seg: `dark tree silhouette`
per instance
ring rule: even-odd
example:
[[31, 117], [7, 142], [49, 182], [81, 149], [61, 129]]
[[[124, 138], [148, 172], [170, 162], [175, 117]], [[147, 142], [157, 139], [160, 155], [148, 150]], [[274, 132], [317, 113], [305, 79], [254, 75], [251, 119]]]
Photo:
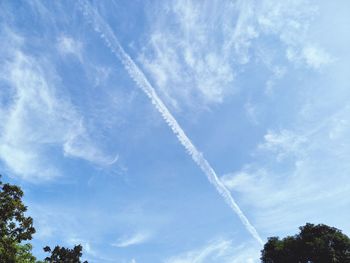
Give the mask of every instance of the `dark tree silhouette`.
[[281, 240], [277, 237], [273, 237], [269, 238], [262, 251], [261, 261], [264, 263], [350, 263], [350, 239], [338, 229], [322, 224], [315, 225], [308, 223], [304, 226], [300, 227], [300, 233], [296, 235], [286, 237]]
[[[82, 245], [78, 245], [73, 247], [73, 249], [57, 246], [52, 250], [48, 245], [44, 249], [45, 252], [51, 253], [51, 256], [45, 258], [45, 262], [56, 263], [63, 263], [61, 262], [68, 263], [81, 263], [80, 258], [82, 255]], [[85, 263], [89, 263], [86, 261], [82, 262]]]
[[28, 208], [22, 203], [23, 191], [17, 186], [8, 184], [4, 184], [1, 180], [1, 174], [0, 176], [0, 262], [4, 262], [9, 263], [16, 262], [16, 255], [20, 246], [19, 245], [22, 241], [31, 240], [35, 230], [33, 226], [33, 218], [24, 216]]

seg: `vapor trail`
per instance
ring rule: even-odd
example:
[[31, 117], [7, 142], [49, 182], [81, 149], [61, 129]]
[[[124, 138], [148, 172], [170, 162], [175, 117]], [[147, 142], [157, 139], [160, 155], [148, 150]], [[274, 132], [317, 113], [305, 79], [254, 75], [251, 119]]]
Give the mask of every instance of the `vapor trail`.
[[111, 50], [122, 63], [130, 76], [142, 90], [150, 99], [153, 104], [161, 114], [163, 118], [172, 130], [180, 142], [185, 148], [187, 152], [204, 173], [210, 182], [221, 195], [230, 207], [238, 216], [249, 233], [262, 245], [263, 241], [254, 227], [249, 221], [231, 195], [229, 191], [219, 179], [214, 170], [209, 163], [193, 144], [176, 120], [159, 97], [154, 89], [144, 74], [122, 47], [110, 27], [96, 11], [92, 7], [88, 2], [84, 2], [80, 0], [79, 4], [84, 15], [92, 25], [94, 29], [106, 43]]

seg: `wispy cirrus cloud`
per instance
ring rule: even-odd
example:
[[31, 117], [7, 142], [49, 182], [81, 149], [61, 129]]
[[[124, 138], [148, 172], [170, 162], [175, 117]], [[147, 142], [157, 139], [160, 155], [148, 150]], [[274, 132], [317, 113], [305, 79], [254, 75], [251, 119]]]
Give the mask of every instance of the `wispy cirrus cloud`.
[[[161, 93], [170, 104], [177, 109], [190, 104], [194, 101], [198, 103], [220, 103], [226, 94], [235, 92], [233, 85], [236, 70], [232, 70], [231, 55], [231, 50], [225, 51], [225, 45], [226, 35], [232, 21], [231, 16], [234, 8], [229, 1], [225, 2], [219, 1], [199, 3], [195, 1], [170, 1], [158, 7], [164, 15], [158, 15], [152, 18], [153, 25], [148, 45], [140, 57], [140, 60]], [[164, 22], [171, 16], [174, 21], [173, 25]], [[220, 17], [209, 15], [213, 12], [220, 12]]]
[[59, 90], [60, 82], [53, 65], [42, 57], [33, 57], [21, 49], [25, 39], [8, 29], [1, 35], [14, 45], [2, 45], [1, 56], [4, 62], [1, 67], [1, 82], [5, 88], [1, 93], [1, 128], [0, 139], [1, 143], [0, 150], [0, 157], [7, 167], [17, 175], [29, 180], [54, 178], [60, 174], [59, 168], [51, 163], [46, 156], [48, 152], [59, 152], [62, 148], [65, 155], [84, 159], [95, 163], [104, 164], [113, 163], [116, 159], [103, 154], [89, 137], [83, 123], [83, 118], [75, 109], [71, 103], [68, 96]]
[[272, 152], [276, 155], [276, 160], [281, 161], [284, 157], [292, 155], [292, 154], [300, 156], [303, 148], [303, 144], [307, 144], [308, 138], [290, 131], [286, 130], [282, 130], [277, 132], [275, 131], [268, 131], [264, 136], [264, 142], [257, 147], [261, 150], [266, 150]]
[[236, 246], [234, 244], [231, 240], [225, 239], [221, 239], [210, 242], [206, 245], [200, 248], [194, 249], [190, 251], [185, 252], [179, 255], [166, 259], [163, 263], [212, 263], [216, 262], [231, 263], [251, 263], [258, 262], [259, 256], [259, 251], [254, 245], [250, 244], [243, 244]]
[[120, 248], [124, 248], [127, 247], [141, 244], [146, 242], [150, 240], [152, 236], [151, 234], [145, 231], [141, 231], [143, 232], [138, 232], [134, 234], [129, 236], [125, 236], [119, 239], [114, 243], [113, 242], [112, 246]]
[[[304, 0], [279, 2], [274, 0], [254, 1], [206, 1], [200, 3], [193, 1], [174, 0], [160, 4], [155, 15], [150, 14], [151, 22], [151, 28], [148, 43], [138, 59], [152, 79], [161, 95], [174, 109], [180, 110], [187, 107], [205, 107], [223, 102], [226, 97], [237, 92], [240, 88], [236, 81], [249, 64], [262, 63], [271, 71], [271, 78], [267, 83], [266, 92], [271, 93], [276, 81], [284, 77], [289, 65], [282, 67], [281, 62], [294, 65], [306, 66], [317, 70], [333, 61], [332, 56], [316, 42], [309, 39], [309, 26], [318, 13], [318, 9], [312, 1]], [[261, 50], [271, 48], [271, 41], [275, 47], [273, 51], [261, 55]], [[165, 23], [171, 19], [174, 23]], [[220, 16], [213, 15], [220, 12]]]
[[346, 135], [350, 132], [350, 127], [346, 117], [349, 113], [349, 105], [328, 115], [324, 120], [309, 120], [313, 125], [300, 126], [292, 130], [268, 131], [264, 137], [264, 142], [258, 146], [255, 155], [255, 162], [248, 164], [239, 171], [222, 177], [224, 184], [234, 192], [239, 194], [241, 202], [254, 208], [259, 227], [268, 233], [278, 232], [284, 233], [308, 221], [319, 222], [326, 222], [330, 220], [335, 224], [344, 229], [348, 228], [348, 222], [340, 218], [336, 219], [330, 216], [334, 211], [346, 209], [350, 201], [348, 197], [349, 186], [347, 176], [350, 170], [347, 159], [350, 155], [350, 142]]
[[57, 47], [59, 51], [62, 55], [72, 55], [76, 56], [81, 60], [82, 58], [83, 44], [79, 41], [69, 36], [65, 35], [62, 35], [58, 38], [57, 43]]
[[307, 45], [300, 50], [301, 51], [296, 51], [291, 48], [287, 49], [286, 55], [289, 60], [294, 63], [299, 64], [303, 63], [307, 65], [307, 66], [316, 70], [320, 69], [322, 66], [327, 65], [333, 62], [334, 62], [335, 58], [334, 58], [323, 49], [320, 47], [316, 45]]

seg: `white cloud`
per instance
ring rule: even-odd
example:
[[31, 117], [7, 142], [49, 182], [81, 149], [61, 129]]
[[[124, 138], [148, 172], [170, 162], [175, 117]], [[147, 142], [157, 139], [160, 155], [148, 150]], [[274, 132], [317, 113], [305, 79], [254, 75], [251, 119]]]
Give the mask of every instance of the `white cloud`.
[[63, 150], [65, 155], [73, 157], [80, 158], [93, 162], [103, 165], [111, 165], [118, 161], [119, 157], [118, 154], [114, 157], [107, 156], [102, 152], [98, 148], [90, 139], [86, 130], [84, 126], [81, 121], [76, 125], [75, 129], [66, 134], [65, 140], [63, 144]]
[[54, 176], [57, 172], [55, 168], [51, 166], [46, 166], [43, 161], [45, 157], [43, 146], [58, 143], [65, 138], [63, 130], [74, 129], [74, 120], [76, 117], [67, 104], [56, 99], [52, 87], [48, 82], [43, 73], [42, 70], [35, 60], [19, 51], [16, 51], [11, 61], [7, 61], [6, 65], [1, 77], [3, 81], [7, 82], [12, 88], [12, 98], [7, 98], [10, 102], [8, 107], [3, 110], [6, 114], [1, 133], [1, 142], [0, 155], [3, 160], [14, 172], [23, 176], [27, 175], [48, 178]]
[[[226, 94], [234, 92], [233, 84], [235, 72], [232, 70], [230, 60], [230, 53], [224, 50], [224, 42], [218, 42], [216, 38], [224, 36], [226, 28], [226, 22], [231, 20], [229, 11], [234, 7], [228, 2], [226, 6], [227, 10], [223, 9], [219, 1], [200, 3], [193, 1], [171, 1], [170, 4], [165, 4], [160, 8], [164, 8], [166, 15], [162, 16], [158, 16], [154, 18], [155, 23], [149, 41], [149, 45], [143, 54], [140, 59], [146, 69], [151, 75], [154, 81], [164, 97], [173, 107], [188, 106], [194, 101], [198, 102], [198, 106], [209, 103], [220, 103]], [[177, 27], [167, 27], [168, 23], [163, 22], [168, 20], [170, 15], [175, 22]], [[221, 14], [219, 18], [207, 15], [214, 10], [218, 10]]]
[[306, 45], [300, 49], [296, 48], [290, 47], [287, 49], [286, 54], [287, 59], [294, 63], [298, 65], [303, 64], [307, 65], [307, 66], [316, 70], [320, 69], [321, 67], [329, 64], [335, 61], [335, 59], [323, 49], [317, 46], [311, 45]]
[[111, 73], [112, 69], [108, 67], [99, 66], [95, 66], [95, 68], [94, 73], [95, 71], [94, 84], [95, 86], [99, 86], [105, 84], [106, 80], [107, 80]]
[[244, 171], [240, 171], [240, 172], [233, 174], [225, 174], [221, 179], [222, 181], [229, 189], [237, 191], [250, 189], [251, 187], [255, 187], [253, 183], [257, 181], [256, 178], [250, 175], [246, 172]]
[[230, 247], [231, 243], [230, 241], [224, 240], [225, 241], [221, 241], [213, 243], [212, 243], [200, 249], [195, 250], [184, 253], [184, 255], [181, 255], [167, 260], [166, 263], [199, 263], [207, 261], [209, 257], [213, 256], [213, 254], [215, 258], [216, 256], [221, 254], [225, 251]]
[[115, 247], [123, 248], [127, 247], [141, 244], [146, 242], [150, 240], [151, 238], [152, 237], [150, 233], [146, 232], [138, 232], [133, 235], [129, 236], [125, 236], [121, 238], [116, 242], [111, 245]]
[[350, 225], [342, 216], [335, 218], [331, 215], [337, 211], [345, 211], [350, 202], [348, 195], [349, 188], [348, 177], [350, 170], [347, 160], [350, 156], [350, 141], [347, 135], [350, 131], [350, 125], [345, 116], [349, 116], [349, 107], [345, 106], [337, 112], [323, 115], [324, 119], [315, 121], [310, 119], [305, 120], [305, 124], [300, 124], [295, 130], [283, 130], [279, 132], [268, 131], [264, 137], [264, 142], [259, 145], [255, 154], [255, 161], [244, 166], [241, 170], [231, 174], [223, 175], [222, 182], [239, 196], [238, 200], [247, 207], [251, 207], [256, 219], [256, 226], [268, 235], [284, 234], [297, 229], [297, 227], [311, 221], [316, 223], [320, 222], [332, 224], [342, 229], [347, 229]]
[[66, 55], [70, 54], [76, 56], [80, 59], [82, 58], [82, 54], [83, 46], [81, 42], [72, 38], [72, 37], [67, 36], [63, 35], [59, 37], [57, 41], [57, 47], [60, 53], [64, 55]]
[[246, 114], [251, 123], [255, 124], [256, 126], [258, 123], [258, 111], [256, 107], [252, 103], [248, 101], [244, 106]]
[[48, 157], [48, 153], [60, 152], [62, 147], [66, 155], [77, 157], [96, 163], [105, 165], [113, 163], [117, 158], [106, 157], [91, 140], [83, 124], [82, 118], [73, 107], [66, 95], [57, 88], [59, 84], [58, 77], [50, 63], [39, 57], [32, 57], [21, 51], [21, 43], [13, 39], [20, 39], [9, 34], [5, 34], [4, 38], [11, 42], [15, 41], [17, 45], [3, 47], [1, 54], [3, 61], [1, 68], [0, 80], [7, 88], [1, 95], [0, 101], [7, 102], [1, 104], [0, 156], [3, 162], [16, 174], [28, 180], [43, 179], [50, 179], [60, 175], [59, 168], [54, 166]]
[[326, 65], [332, 62], [333, 60], [333, 58], [327, 53], [322, 49], [312, 46], [305, 46], [303, 50], [303, 55], [305, 59], [307, 64], [311, 67], [317, 69], [319, 69], [321, 66]]
[[277, 160], [282, 160], [285, 156], [293, 154], [301, 154], [302, 149], [302, 145], [307, 142], [307, 138], [303, 136], [299, 135], [287, 130], [283, 130], [279, 132], [268, 131], [264, 136], [264, 142], [258, 146], [261, 149], [268, 150], [276, 153]]
[[183, 253], [177, 256], [172, 257], [164, 261], [166, 263], [212, 263], [216, 262], [229, 263], [250, 263], [259, 262], [258, 260], [260, 252], [258, 247], [255, 245], [249, 244], [244, 244], [237, 246], [233, 245], [232, 241], [228, 240], [219, 240], [208, 243], [206, 246]]
[[274, 66], [272, 70], [272, 75], [266, 83], [266, 91], [265, 89], [266, 94], [270, 95], [273, 94], [274, 89], [278, 80], [282, 79], [286, 74], [287, 70], [285, 67], [275, 66]]
[[[149, 43], [144, 49], [139, 59], [166, 101], [176, 109], [180, 110], [184, 107], [204, 107], [223, 102], [225, 97], [236, 92], [238, 88], [235, 84], [235, 80], [241, 72], [245, 70], [244, 65], [258, 61], [266, 64], [266, 60], [270, 61], [267, 66], [272, 71], [272, 76], [267, 83], [266, 92], [271, 94], [274, 84], [285, 75], [288, 67], [276, 65], [276, 61], [281, 61], [286, 57], [294, 64], [299, 64], [318, 69], [333, 60], [327, 51], [316, 45], [309, 45], [309, 33], [310, 25], [319, 12], [313, 3], [309, 0], [285, 1], [281, 2], [273, 0], [253, 1], [244, 0], [233, 3], [229, 1], [205, 1], [201, 4], [196, 1], [173, 0], [168, 3], [164, 3], [159, 7], [162, 11], [153, 16]], [[259, 56], [259, 49], [266, 46], [266, 42], [274, 41], [276, 54], [265, 57]], [[171, 19], [174, 23], [166, 23]]]

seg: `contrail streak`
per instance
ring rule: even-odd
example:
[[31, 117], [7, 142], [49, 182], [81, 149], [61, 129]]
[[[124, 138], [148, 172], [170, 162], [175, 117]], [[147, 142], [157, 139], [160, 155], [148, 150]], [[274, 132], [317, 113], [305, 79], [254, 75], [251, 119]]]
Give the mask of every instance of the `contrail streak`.
[[187, 152], [207, 177], [210, 183], [213, 184], [216, 189], [235, 213], [236, 213], [247, 230], [261, 245], [263, 245], [263, 241], [254, 227], [249, 221], [231, 195], [229, 191], [220, 180], [209, 163], [193, 144], [184, 131], [173, 116], [159, 97], [154, 89], [144, 74], [122, 47], [110, 27], [96, 11], [92, 7], [88, 2], [79, 1], [81, 9], [84, 15], [92, 25], [95, 31], [100, 34], [101, 38], [105, 41], [107, 45], [121, 62], [130, 76], [142, 90], [150, 99], [153, 105], [155, 106], [180, 142], [185, 148]]

